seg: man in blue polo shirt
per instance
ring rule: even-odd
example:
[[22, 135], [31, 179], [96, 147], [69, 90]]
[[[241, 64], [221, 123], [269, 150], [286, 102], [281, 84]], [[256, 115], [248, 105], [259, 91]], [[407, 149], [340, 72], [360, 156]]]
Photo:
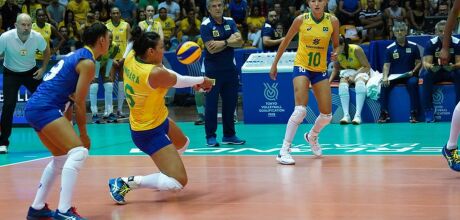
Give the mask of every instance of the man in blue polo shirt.
[[234, 62], [234, 48], [242, 47], [243, 41], [241, 35], [238, 31], [233, 18], [223, 17], [224, 4], [222, 0], [207, 0], [207, 7], [210, 17], [203, 20], [200, 30], [201, 36], [205, 45], [205, 56], [204, 61], [205, 75], [216, 80], [215, 84], [212, 90], [206, 95], [205, 122], [206, 137], [208, 146], [220, 146], [216, 139], [218, 102], [219, 94], [222, 99], [222, 114], [223, 134], [222, 143], [227, 144], [245, 144], [244, 140], [239, 139], [236, 135], [234, 123], [234, 112], [237, 104], [239, 80]]
[[460, 70], [459, 72], [460, 64], [460, 39], [451, 36], [451, 43], [449, 49], [450, 59], [447, 65], [440, 65], [439, 61], [440, 59], [440, 54], [446, 21], [444, 20], [437, 23], [435, 27], [436, 34], [437, 36], [431, 39], [427, 45], [424, 52], [423, 63], [424, 68], [421, 73], [423, 80], [422, 91], [423, 105], [425, 112], [425, 122], [435, 122], [434, 111], [432, 99], [433, 89], [433, 84], [438, 82], [445, 81], [454, 82], [454, 84], [456, 95], [456, 103], [460, 102]]
[[270, 10], [267, 16], [267, 20], [262, 29], [262, 39], [264, 52], [265, 51], [277, 52], [279, 46], [284, 39], [284, 37], [280, 36], [279, 37], [276, 31], [275, 32], [276, 27], [276, 23], [278, 22], [277, 18], [277, 14], [275, 10]]
[[[396, 38], [396, 41], [389, 45], [386, 49], [385, 62], [383, 68], [383, 74], [381, 94], [381, 113], [378, 122], [383, 123], [387, 122], [390, 118], [388, 111], [388, 100], [389, 94], [396, 84], [406, 84], [410, 99], [410, 115], [409, 120], [412, 124], [417, 122], [418, 94], [418, 79], [417, 75], [421, 65], [421, 59], [419, 49], [416, 43], [407, 40], [406, 37], [408, 28], [405, 23], [396, 23], [392, 28], [393, 31]], [[390, 81], [388, 76], [393, 74], [403, 74], [398, 78], [396, 78]]]

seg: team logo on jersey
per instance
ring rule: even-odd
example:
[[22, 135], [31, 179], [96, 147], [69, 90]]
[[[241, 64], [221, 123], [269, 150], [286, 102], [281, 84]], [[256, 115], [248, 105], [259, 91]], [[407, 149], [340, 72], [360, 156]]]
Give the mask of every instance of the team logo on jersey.
[[227, 31], [230, 30], [230, 26], [228, 25], [224, 25], [224, 29]]
[[212, 31], [213, 37], [219, 37], [220, 35], [218, 30], [214, 30]]
[[399, 57], [399, 53], [395, 52], [394, 54], [393, 52], [393, 59], [398, 59]]
[[318, 45], [320, 43], [320, 39], [316, 38], [314, 40], [313, 38], [313, 43], [314, 45]]
[[411, 53], [412, 52], [411, 48], [406, 48], [406, 53]]
[[328, 32], [329, 31], [328, 27], [323, 27], [323, 32]]
[[21, 49], [19, 52], [20, 55], [22, 56], [26, 56], [27, 54], [27, 50], [25, 49]]
[[309, 31], [312, 29], [312, 26], [307, 26], [306, 30]]

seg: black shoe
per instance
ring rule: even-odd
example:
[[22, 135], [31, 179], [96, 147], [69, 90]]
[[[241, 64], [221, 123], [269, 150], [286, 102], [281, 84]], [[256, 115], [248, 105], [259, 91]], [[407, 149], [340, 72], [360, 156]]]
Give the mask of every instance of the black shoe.
[[199, 119], [195, 121], [194, 124], [195, 125], [204, 125], [205, 123], [205, 121], [201, 119]]
[[417, 119], [417, 111], [411, 111], [410, 114], [410, 123], [415, 123], [419, 122]]
[[390, 119], [389, 115], [387, 111], [381, 111], [380, 116], [378, 120], [378, 123], [387, 123]]

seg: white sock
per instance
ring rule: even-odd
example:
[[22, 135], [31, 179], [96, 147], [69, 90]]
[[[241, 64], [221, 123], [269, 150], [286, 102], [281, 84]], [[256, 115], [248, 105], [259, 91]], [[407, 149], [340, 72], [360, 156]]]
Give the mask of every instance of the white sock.
[[356, 96], [356, 112], [355, 117], [358, 116], [360, 117], [361, 116], [361, 112], [366, 98], [366, 87], [364, 82], [360, 80], [361, 81], [356, 82], [355, 88]]
[[299, 125], [302, 123], [306, 115], [306, 107], [304, 106], [295, 106], [294, 110], [289, 119], [286, 127], [285, 136], [283, 142], [282, 150], [283, 149], [287, 149], [291, 146], [292, 142], [293, 139], [295, 135]]
[[97, 105], [97, 99], [98, 87], [99, 87], [98, 83], [92, 83], [90, 86], [90, 105], [91, 111], [93, 115], [97, 114], [98, 110]]
[[127, 183], [130, 188], [131, 189], [135, 189], [139, 188], [139, 186], [143, 178], [143, 176], [132, 176], [128, 177], [122, 177], [122, 180], [126, 183]]
[[104, 83], [104, 92], [105, 108], [104, 115], [108, 115], [112, 113], [113, 113], [113, 83], [111, 82], [108, 82]]
[[329, 124], [332, 118], [332, 114], [326, 114], [320, 113], [320, 114], [316, 119], [314, 124], [309, 133], [312, 136], [318, 136], [321, 131], [325, 126]]
[[34, 200], [31, 206], [35, 209], [38, 210], [42, 209], [45, 205], [46, 200], [55, 180], [61, 173], [65, 162], [67, 158], [67, 154], [62, 156], [53, 157], [53, 158], [48, 164], [45, 168], [42, 175], [40, 180], [40, 184], [38, 189]]
[[60, 212], [66, 212], [70, 209], [73, 193], [74, 188], [77, 178], [79, 171], [83, 166], [85, 161], [88, 156], [88, 150], [81, 146], [72, 149], [67, 153], [68, 157], [63, 167], [61, 179], [61, 187], [60, 198], [58, 208]]
[[450, 135], [447, 145], [447, 149], [452, 150], [457, 148], [458, 139], [460, 131], [460, 101], [456, 106], [454, 110], [452, 120], [451, 122]]
[[340, 98], [343, 111], [344, 115], [345, 116], [349, 116], [349, 104], [350, 100], [349, 91], [349, 85], [346, 83], [339, 83], [339, 87], [338, 91]]
[[160, 173], [156, 173], [145, 176], [142, 177], [138, 186], [140, 188], [146, 188], [153, 189], [161, 191], [177, 191], [182, 189], [184, 187], [175, 179], [170, 177], [163, 174], [164, 173], [158, 172]]
[[118, 93], [117, 97], [118, 101], [118, 112], [122, 113], [124, 100], [125, 99], [124, 94], [124, 86], [122, 81], [119, 81], [118, 84]]

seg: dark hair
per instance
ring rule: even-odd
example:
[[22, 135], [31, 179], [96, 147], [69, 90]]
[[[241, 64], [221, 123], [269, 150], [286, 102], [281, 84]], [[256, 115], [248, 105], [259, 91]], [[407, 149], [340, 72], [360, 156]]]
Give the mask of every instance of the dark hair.
[[92, 25], [84, 30], [83, 37], [83, 43], [86, 45], [94, 45], [100, 37], [104, 37], [108, 31], [107, 27], [103, 24], [99, 22], [93, 24]]
[[344, 45], [343, 53], [345, 56], [347, 60], [349, 56], [349, 46], [350, 40], [349, 38], [345, 38], [342, 34], [341, 36], [340, 34], [339, 45]]
[[135, 52], [137, 56], [143, 56], [149, 47], [150, 48], [155, 48], [160, 40], [160, 35], [155, 32], [150, 32], [144, 33], [137, 25], [131, 32], [131, 34], [133, 42], [133, 49]]

